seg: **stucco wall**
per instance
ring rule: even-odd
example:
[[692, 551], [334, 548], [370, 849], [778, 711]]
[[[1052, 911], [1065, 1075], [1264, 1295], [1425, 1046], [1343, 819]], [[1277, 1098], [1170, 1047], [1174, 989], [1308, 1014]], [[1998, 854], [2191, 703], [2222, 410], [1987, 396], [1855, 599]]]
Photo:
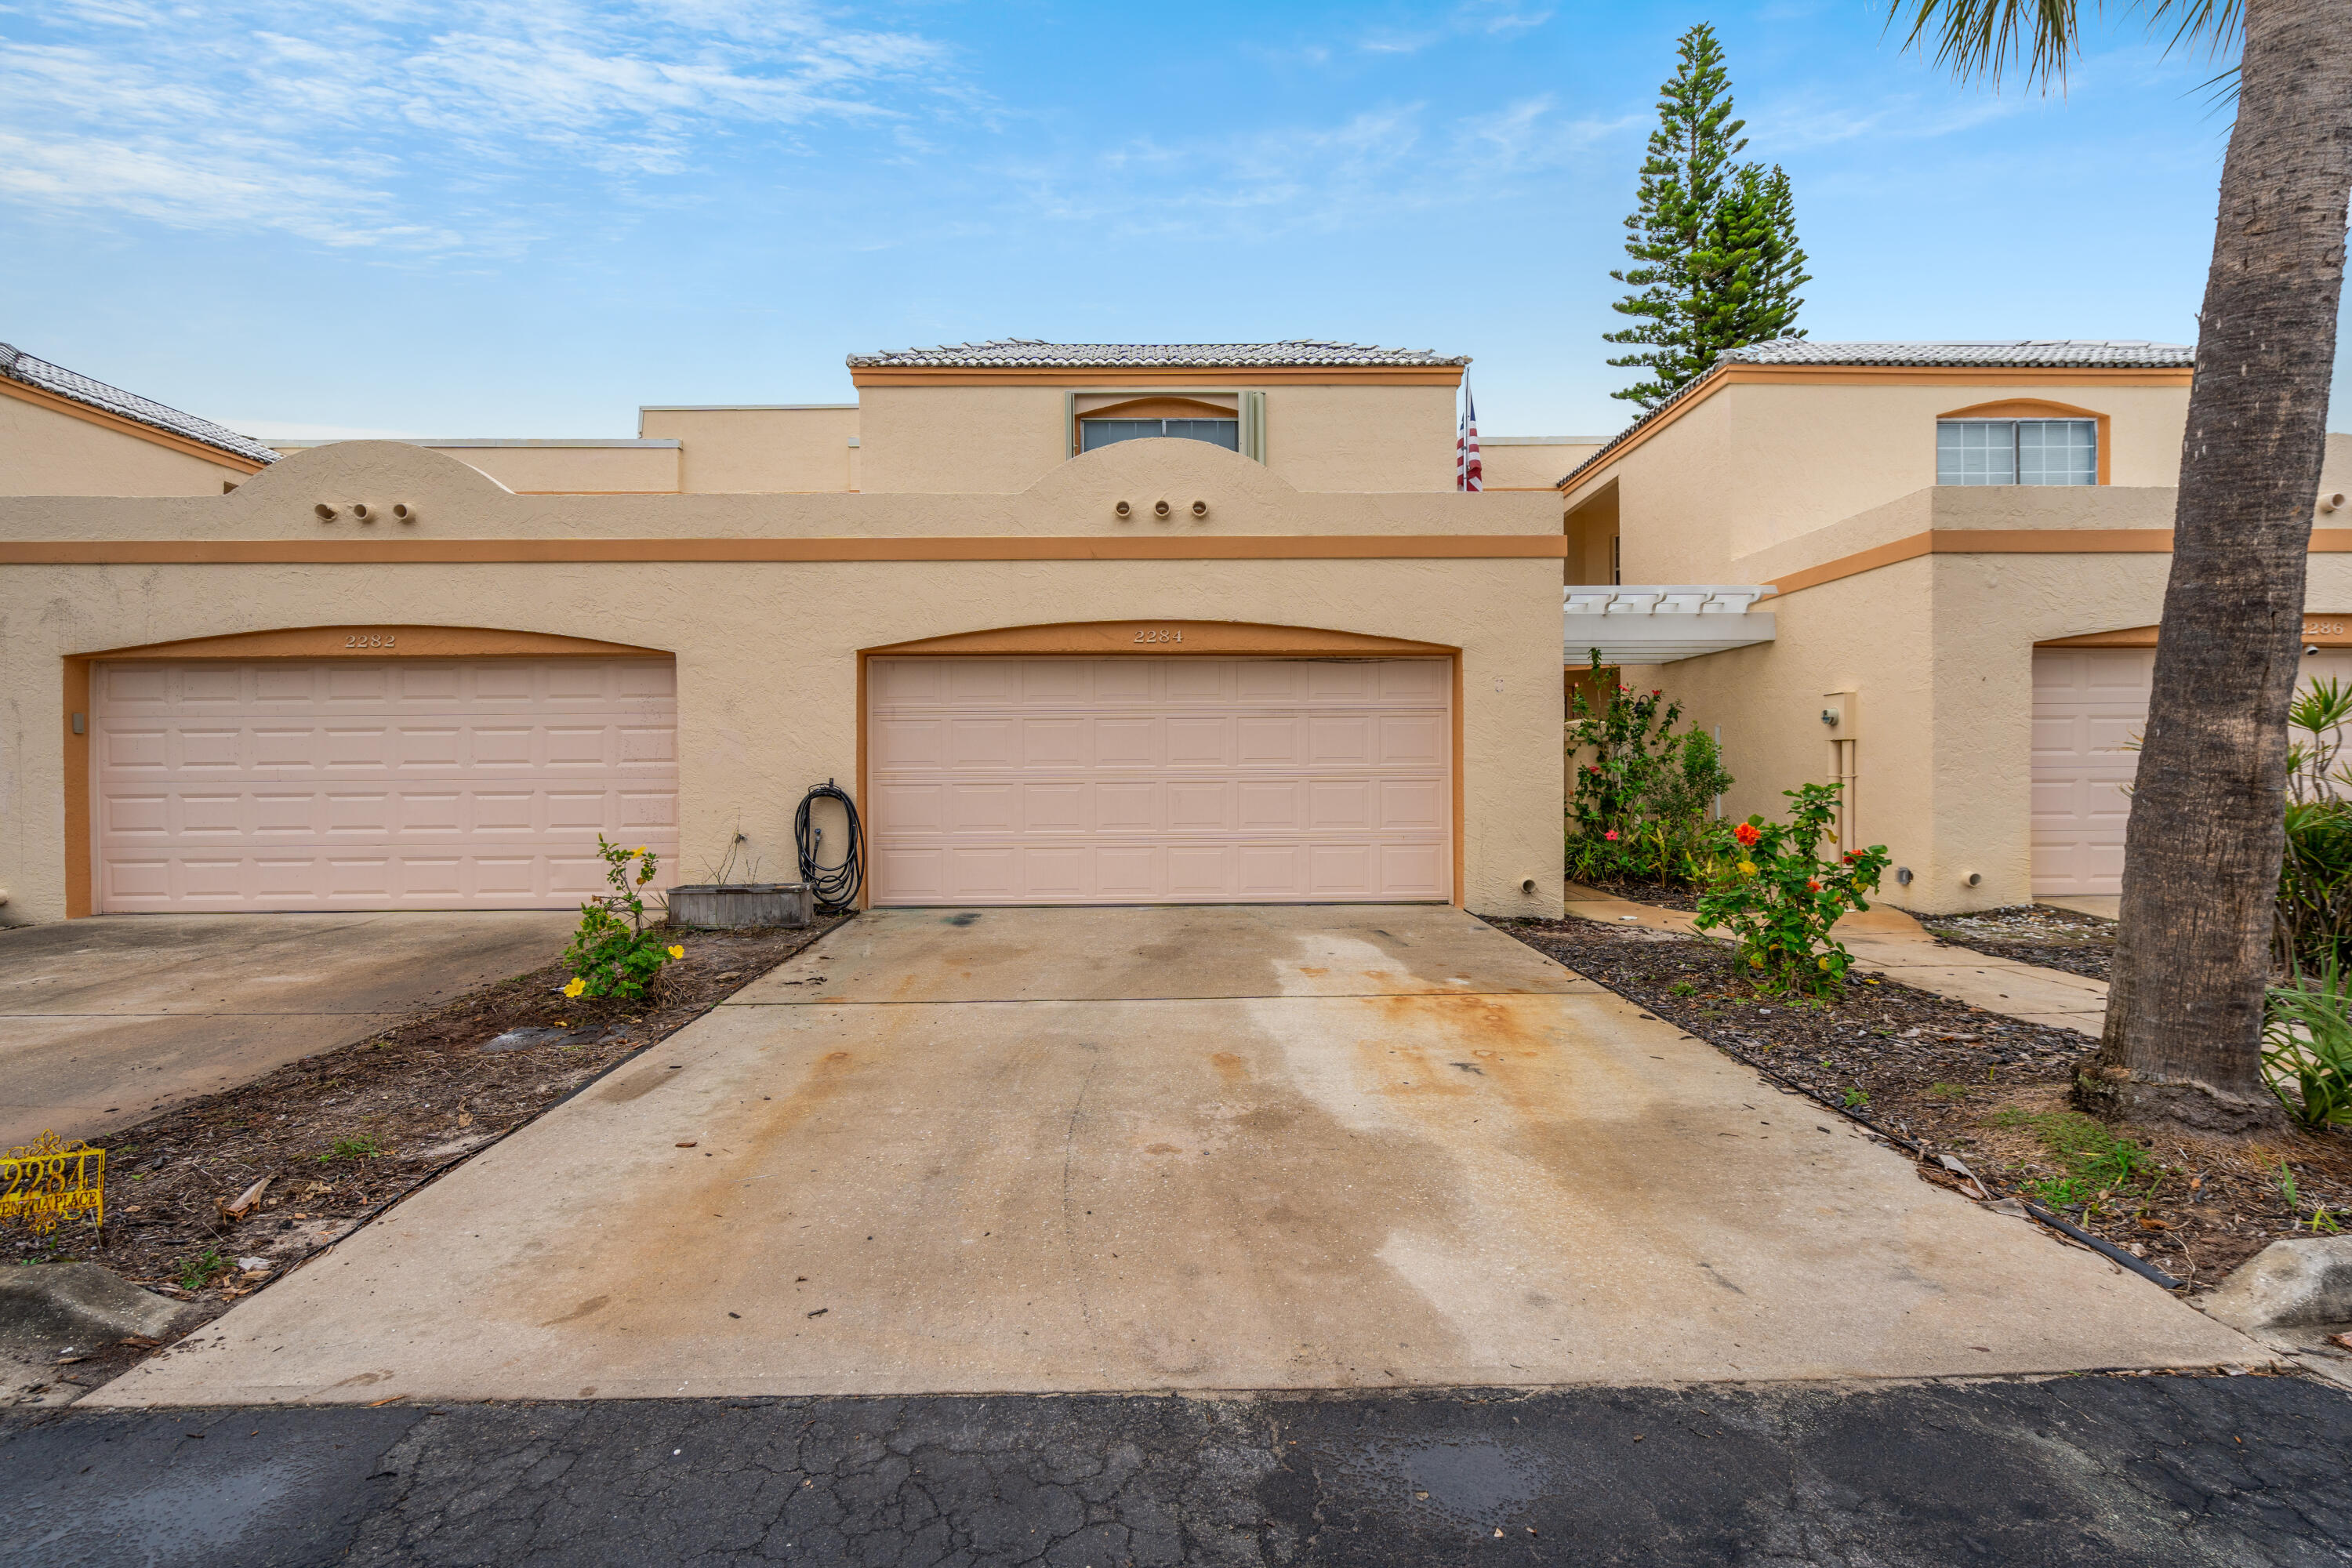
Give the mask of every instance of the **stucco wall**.
[[[1738, 780], [1725, 803], [1732, 816], [1784, 811], [1780, 791], [1829, 777], [1829, 731], [1818, 720], [1825, 692], [1852, 689], [1858, 694], [1859, 725], [1839, 732], [1857, 741], [1856, 825], [1862, 843], [1882, 843], [1916, 879], [1906, 889], [1887, 879], [1887, 901], [1927, 913], [2030, 902], [2032, 650], [2036, 642], [2157, 623], [2170, 559], [2162, 553], [1940, 554], [1918, 558], [1773, 599], [1775, 643], [1630, 672], [1625, 678], [1684, 701], [1689, 721], [1721, 731], [1728, 765]], [[2312, 613], [2352, 614], [2352, 556], [2314, 555], [2306, 603]], [[2142, 507], [2169, 518], [2171, 491], [2142, 492]], [[1971, 870], [1984, 878], [1975, 889], [1964, 884]]]
[[[1558, 912], [1560, 801], [1558, 562], [1539, 555], [1516, 559], [1110, 560], [146, 564], [11, 564], [0, 570], [0, 878], [11, 919], [57, 919], [64, 912], [63, 658], [110, 648], [273, 627], [378, 622], [492, 627], [597, 638], [674, 651], [678, 660], [683, 868], [697, 873], [740, 821], [768, 866], [789, 864], [791, 813], [808, 783], [856, 777], [856, 657], [860, 648], [959, 632], [1066, 621], [1192, 619], [1311, 626], [1459, 647], [1463, 651], [1463, 898], [1475, 910]], [[1555, 504], [1543, 496], [1300, 495], [1257, 464], [1194, 442], [1127, 443], [1064, 465], [1024, 494], [993, 496], [512, 496], [440, 455], [394, 443], [348, 443], [290, 458], [229, 496], [124, 502], [53, 498], [0, 499], [0, 542], [273, 541], [290, 547], [357, 537], [349, 525], [317, 523], [310, 509], [321, 497], [409, 501], [423, 521], [408, 530], [372, 529], [366, 540], [544, 541], [557, 556], [590, 542], [1068, 536], [1091, 539], [1324, 535], [1556, 534]], [[1205, 522], [1119, 523], [1110, 507], [1118, 496], [1163, 492], [1211, 500]]]
[[245, 469], [212, 462], [145, 437], [0, 392], [0, 495], [128, 496], [216, 495], [224, 483], [240, 483], [248, 477]]
[[[680, 451], [675, 445], [584, 439], [498, 441], [425, 441], [406, 443], [449, 457], [520, 494], [674, 493], [678, 488]], [[289, 455], [340, 443], [278, 441], [275, 448]]]
[[640, 410], [639, 434], [648, 437], [673, 437], [683, 443], [679, 489], [692, 493], [836, 491], [858, 488], [854, 468], [859, 451], [851, 443], [860, 433], [860, 411], [856, 405], [795, 407], [695, 408], [646, 407]]
[[[1097, 391], [1075, 377], [1069, 386], [878, 385], [861, 388], [861, 489], [875, 493], [1004, 492], [1025, 489], [1068, 458], [1067, 391]], [[1300, 490], [1339, 492], [1451, 491], [1454, 483], [1454, 388], [1442, 385], [1326, 385], [1283, 384], [1265, 387], [1268, 468]], [[1205, 391], [1250, 390], [1245, 378], [1202, 386]]]
[[[1619, 458], [1580, 477], [1570, 504], [1616, 475], [1623, 516], [1623, 580], [1629, 583], [1729, 582], [1733, 562], [1936, 484], [1936, 419], [1942, 414], [1985, 404], [2028, 399], [2059, 403], [2110, 416], [2109, 478], [2112, 487], [2169, 487], [2177, 481], [2188, 387], [2116, 384], [2087, 376], [2080, 382], [2034, 379], [2008, 383], [1732, 384], [1707, 396]], [[2029, 499], [2063, 491], [2017, 487]]]
[[1489, 437], [1481, 443], [1481, 461], [1484, 483], [1487, 489], [1552, 489], [1558, 481], [1599, 449], [1599, 441], [1528, 441]]

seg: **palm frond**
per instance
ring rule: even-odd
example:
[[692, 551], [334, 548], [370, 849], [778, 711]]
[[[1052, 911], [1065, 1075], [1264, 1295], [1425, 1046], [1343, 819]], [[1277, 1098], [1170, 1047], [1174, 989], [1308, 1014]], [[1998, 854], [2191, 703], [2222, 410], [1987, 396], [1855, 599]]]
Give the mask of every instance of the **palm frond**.
[[[2077, 0], [1890, 0], [1889, 29], [1909, 19], [1905, 48], [1919, 47], [1932, 35], [1936, 41], [1936, 60], [1964, 82], [1979, 79], [1997, 89], [2012, 70], [2021, 73], [2025, 86], [2063, 84], [2068, 67], [2079, 54], [2079, 17], [2083, 8]], [[2242, 40], [2245, 0], [2132, 0], [2129, 9], [2144, 14], [2152, 30], [2172, 26], [2167, 52], [2198, 48], [2214, 59], [2234, 55]], [[2207, 86], [2234, 82], [2234, 66]]]

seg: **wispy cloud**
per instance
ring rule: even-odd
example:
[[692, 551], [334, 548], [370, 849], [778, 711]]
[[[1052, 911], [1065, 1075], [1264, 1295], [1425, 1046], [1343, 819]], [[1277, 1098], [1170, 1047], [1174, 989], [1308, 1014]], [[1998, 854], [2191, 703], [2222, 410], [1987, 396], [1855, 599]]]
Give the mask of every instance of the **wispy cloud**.
[[1034, 161], [1003, 172], [1025, 202], [1024, 219], [1091, 224], [1117, 235], [1259, 238], [1291, 230], [1338, 230], [1412, 212], [1465, 208], [1507, 200], [1538, 184], [1579, 173], [1593, 154], [1633, 135], [1644, 117], [1600, 118], [1568, 113], [1547, 93], [1469, 116], [1444, 117], [1421, 100], [1366, 110], [1330, 123], [1293, 125], [1180, 141], [1140, 139], [1055, 162]]
[[[688, 170], [711, 138], [753, 132], [785, 142], [816, 126], [900, 123], [940, 98], [934, 89], [951, 66], [944, 47], [911, 32], [849, 26], [810, 6], [736, 0], [631, 0], [600, 8], [583, 0], [500, 0], [467, 6], [446, 0], [236, 0], [198, 8], [133, 0], [65, 0], [37, 16], [0, 12], [0, 195], [36, 208], [110, 211], [184, 227], [273, 227], [331, 244], [442, 249], [509, 243], [520, 229], [499, 187], [586, 170], [620, 184]], [[444, 199], [453, 187], [479, 195], [471, 217]]]

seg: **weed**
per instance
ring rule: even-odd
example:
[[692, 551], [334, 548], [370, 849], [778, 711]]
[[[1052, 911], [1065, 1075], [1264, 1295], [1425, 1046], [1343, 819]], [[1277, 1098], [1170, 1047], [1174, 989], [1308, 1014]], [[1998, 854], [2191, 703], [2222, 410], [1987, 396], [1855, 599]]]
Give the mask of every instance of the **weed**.
[[2291, 1209], [2299, 1205], [2298, 1190], [2294, 1176], [2285, 1163], [2282, 1161], [2279, 1165], [2276, 1184], [2282, 1195]]
[[2310, 1224], [2315, 1233], [2337, 1234], [2343, 1228], [2335, 1215], [2330, 1213], [2324, 1204], [2316, 1206], [2310, 1219]]
[[1688, 980], [1677, 980], [1668, 988], [1670, 993], [1678, 997], [1689, 997], [1696, 994], [1697, 987]]
[[377, 1156], [383, 1152], [378, 1141], [370, 1135], [354, 1138], [341, 1138], [335, 1141], [331, 1150], [317, 1156], [318, 1163], [324, 1164], [338, 1160], [357, 1160]]
[[1969, 1086], [1949, 1082], [1937, 1082], [1930, 1087], [1927, 1092], [1932, 1096], [1948, 1099], [1958, 1099], [1965, 1096], [1969, 1092]]
[[1851, 1088], [1845, 1093], [1843, 1099], [1844, 1108], [1850, 1110], [1858, 1110], [1866, 1109], [1869, 1103], [1868, 1096], [1860, 1088]]
[[2064, 1176], [2027, 1183], [2026, 1187], [2051, 1206], [2063, 1206], [2114, 1193], [2133, 1196], [2152, 1187], [2163, 1172], [2147, 1150], [2127, 1139], [2116, 1137], [2093, 1117], [2072, 1111], [2032, 1113], [2009, 1107], [1990, 1119], [1995, 1126], [2029, 1128], [2065, 1169]]
[[214, 1279], [228, 1269], [229, 1264], [216, 1248], [212, 1248], [192, 1259], [182, 1260], [176, 1281], [182, 1289], [193, 1292], [201, 1289]]

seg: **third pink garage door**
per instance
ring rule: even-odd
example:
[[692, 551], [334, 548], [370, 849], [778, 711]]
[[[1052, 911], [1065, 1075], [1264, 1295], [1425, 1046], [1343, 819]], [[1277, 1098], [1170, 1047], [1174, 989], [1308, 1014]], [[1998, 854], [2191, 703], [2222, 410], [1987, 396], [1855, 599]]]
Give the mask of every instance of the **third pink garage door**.
[[879, 904], [1444, 900], [1452, 896], [1450, 665], [1444, 659], [1331, 660], [1145, 656], [1128, 658], [875, 658], [869, 669], [868, 784], [874, 901]]

